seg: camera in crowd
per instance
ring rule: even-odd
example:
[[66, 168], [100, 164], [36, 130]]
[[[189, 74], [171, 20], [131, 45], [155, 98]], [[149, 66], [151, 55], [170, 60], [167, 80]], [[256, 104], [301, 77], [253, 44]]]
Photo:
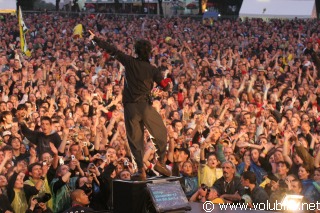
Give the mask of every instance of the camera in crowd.
[[210, 191], [210, 187], [209, 187], [205, 184], [201, 184], [201, 186], [202, 190], [206, 191], [207, 189], [207, 194], [209, 194], [211, 190]]
[[48, 202], [51, 198], [51, 194], [47, 193], [46, 193], [43, 195], [38, 197], [32, 198], [38, 201], [38, 203], [44, 203]]
[[124, 166], [127, 167], [129, 166], [129, 163], [127, 159], [123, 161]]

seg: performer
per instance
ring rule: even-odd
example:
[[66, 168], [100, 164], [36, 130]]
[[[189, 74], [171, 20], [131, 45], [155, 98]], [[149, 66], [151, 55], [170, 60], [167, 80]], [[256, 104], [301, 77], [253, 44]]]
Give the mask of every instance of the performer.
[[167, 141], [167, 131], [162, 119], [158, 112], [152, 107], [151, 91], [155, 82], [165, 89], [169, 88], [171, 83], [171, 79], [163, 77], [160, 70], [149, 63], [149, 59], [152, 47], [150, 42], [146, 40], [139, 40], [136, 42], [134, 47], [137, 58], [127, 55], [118, 49], [113, 45], [99, 38], [89, 30], [90, 34], [89, 39], [95, 42], [108, 53], [116, 58], [125, 68], [125, 80], [123, 94], [124, 115], [125, 121], [126, 132], [130, 148], [138, 167], [138, 172], [132, 175], [132, 180], [146, 180], [146, 175], [143, 162], [144, 150], [144, 126], [154, 138], [157, 148], [157, 153], [159, 157], [154, 169], [161, 174], [165, 176], [171, 176], [171, 171], [166, 166], [164, 161]]

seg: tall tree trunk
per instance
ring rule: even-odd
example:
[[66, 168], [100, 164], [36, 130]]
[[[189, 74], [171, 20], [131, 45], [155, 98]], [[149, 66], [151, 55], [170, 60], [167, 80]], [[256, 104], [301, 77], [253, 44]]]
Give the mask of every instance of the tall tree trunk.
[[56, 11], [59, 11], [59, 8], [60, 0], [56, 0]]
[[115, 0], [114, 3], [115, 1], [115, 13], [119, 13], [119, 10], [121, 6], [119, 0]]
[[199, 0], [199, 15], [202, 15], [203, 13], [202, 8], [202, 4], [203, 0]]
[[164, 15], [163, 11], [162, 0], [158, 0], [159, 6], [159, 13], [162, 17]]
[[145, 6], [145, 0], [141, 0], [141, 4], [142, 2], [141, 7], [141, 14], [145, 14], [144, 10]]
[[24, 1], [22, 0], [17, 0], [17, 7], [20, 6], [22, 10], [32, 10], [35, 8], [33, 7], [34, 5], [35, 0]]

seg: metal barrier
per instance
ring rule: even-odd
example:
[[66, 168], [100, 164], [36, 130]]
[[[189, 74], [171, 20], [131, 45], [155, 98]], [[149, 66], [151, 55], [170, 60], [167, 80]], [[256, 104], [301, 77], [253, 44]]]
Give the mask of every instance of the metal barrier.
[[[35, 14], [33, 15], [40, 14], [55, 14], [60, 15], [66, 17], [85, 16], [88, 15], [95, 15], [102, 14], [107, 17], [125, 17], [129, 18], [136, 17], [138, 18], [143, 17], [155, 18], [164, 17], [177, 17], [185, 19], [188, 18], [199, 20], [203, 19], [202, 18], [202, 15], [184, 14], [173, 15], [167, 16], [164, 15], [162, 16], [158, 14], [150, 14], [130, 13], [117, 13], [97, 12], [90, 12], [86, 11], [82, 12], [62, 11], [23, 11], [23, 13], [27, 15], [30, 14]], [[233, 20], [238, 19], [238, 16], [222, 16], [218, 19], [231, 19]]]

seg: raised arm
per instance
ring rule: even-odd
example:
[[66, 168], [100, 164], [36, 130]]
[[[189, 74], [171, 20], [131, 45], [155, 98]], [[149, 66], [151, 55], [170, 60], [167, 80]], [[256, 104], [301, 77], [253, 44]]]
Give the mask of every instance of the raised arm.
[[108, 43], [109, 42], [104, 41], [96, 36], [94, 35], [96, 34], [92, 33], [89, 29], [90, 34], [91, 34], [89, 38], [91, 40], [92, 40], [97, 43], [98, 46], [102, 48], [107, 52], [112, 55], [115, 55], [116, 54], [118, 50], [115, 46]]

